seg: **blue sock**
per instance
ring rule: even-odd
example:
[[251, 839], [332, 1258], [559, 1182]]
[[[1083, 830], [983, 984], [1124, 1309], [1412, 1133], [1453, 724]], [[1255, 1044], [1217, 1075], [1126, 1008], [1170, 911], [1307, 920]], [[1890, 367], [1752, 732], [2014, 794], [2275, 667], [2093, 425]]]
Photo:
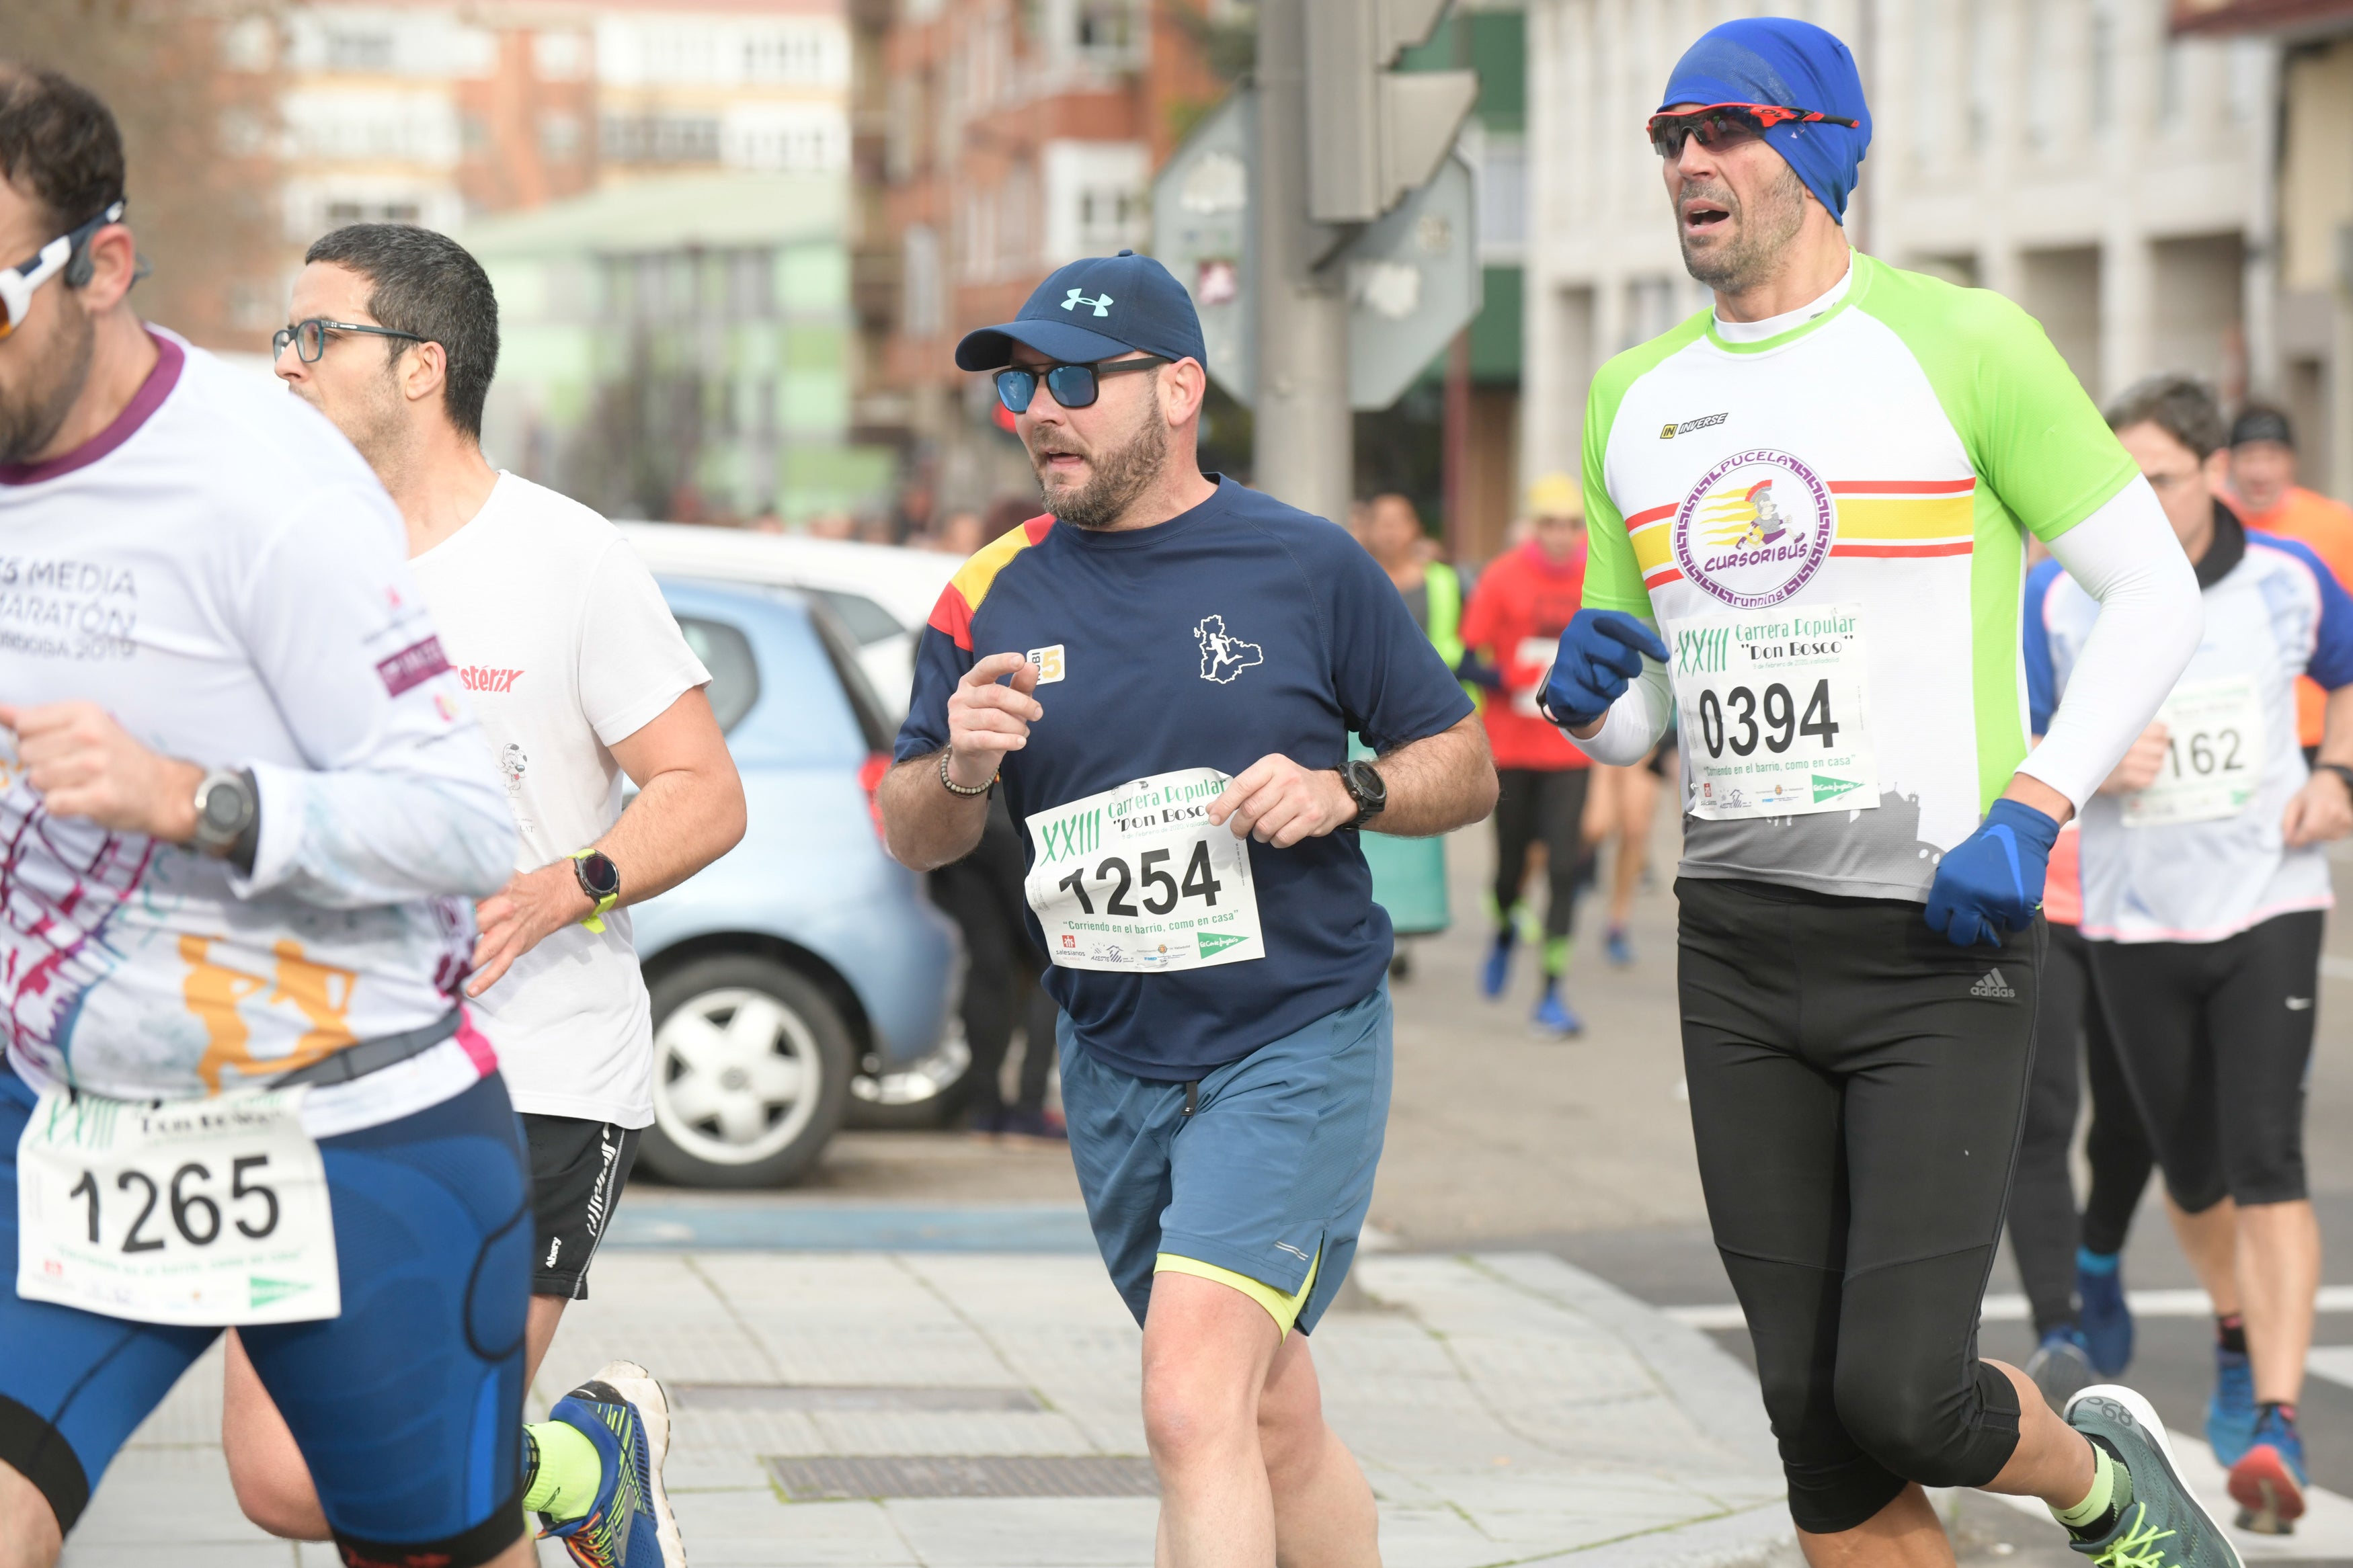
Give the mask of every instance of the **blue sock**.
[[2079, 1271], [2097, 1276], [2108, 1276], [2116, 1273], [2120, 1264], [2120, 1254], [2100, 1254], [2080, 1246], [2075, 1258]]

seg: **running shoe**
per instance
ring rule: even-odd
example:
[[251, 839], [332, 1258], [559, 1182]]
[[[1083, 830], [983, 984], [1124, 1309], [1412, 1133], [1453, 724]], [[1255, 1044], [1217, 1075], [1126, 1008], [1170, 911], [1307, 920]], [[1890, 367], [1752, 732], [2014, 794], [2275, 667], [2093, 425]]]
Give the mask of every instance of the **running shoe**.
[[2045, 1335], [2023, 1368], [2054, 1411], [2063, 1409], [2070, 1397], [2098, 1381], [2084, 1350], [2084, 1338], [2077, 1328], [2056, 1328]]
[[2142, 1394], [2120, 1384], [2099, 1384], [2081, 1391], [2070, 1400], [2063, 1415], [2071, 1426], [2105, 1447], [2126, 1470], [2130, 1494], [2106, 1534], [2071, 1541], [2072, 1548], [2104, 1568], [2243, 1568], [2239, 1555], [2218, 1521], [2202, 1505], [2178, 1474], [2163, 1425]]
[[1534, 1011], [1531, 1020], [1533, 1026], [1541, 1034], [1558, 1038], [1581, 1037], [1583, 1030], [1582, 1021], [1567, 1005], [1556, 990], [1547, 989]]
[[[2135, 1324], [2125, 1293], [2118, 1258], [2114, 1255], [2097, 1255], [2079, 1250], [2076, 1290], [2080, 1305], [2079, 1323], [2090, 1363], [2101, 1375], [2112, 1378], [2121, 1374], [2132, 1360], [2135, 1340]], [[2088, 1262], [2105, 1267], [2085, 1267]]]
[[1635, 963], [1635, 954], [1626, 930], [1622, 925], [1613, 923], [1608, 928], [1605, 938], [1605, 951], [1608, 961], [1613, 966], [1621, 968], [1630, 967]]
[[2276, 1405], [2263, 1406], [2251, 1446], [2230, 1469], [2227, 1487], [2241, 1510], [2235, 1523], [2242, 1529], [2266, 1535], [2289, 1535], [2306, 1507], [2304, 1495], [2306, 1475], [2302, 1442], [2294, 1420]]
[[1500, 997], [1505, 990], [1508, 981], [1510, 963], [1515, 934], [1513, 929], [1507, 926], [1495, 934], [1482, 971], [1481, 983], [1482, 995], [1491, 1000]]
[[2235, 1466], [2254, 1443], [2258, 1415], [2249, 1355], [2217, 1347], [2215, 1352], [2217, 1372], [2216, 1384], [2205, 1415], [2205, 1435], [2218, 1463], [2227, 1469]]
[[683, 1545], [660, 1479], [670, 1438], [669, 1402], [660, 1385], [641, 1365], [619, 1361], [607, 1363], [596, 1375], [555, 1403], [549, 1415], [585, 1434], [599, 1452], [600, 1490], [586, 1514], [558, 1523], [542, 1515], [542, 1536], [560, 1539], [579, 1568], [684, 1568]]

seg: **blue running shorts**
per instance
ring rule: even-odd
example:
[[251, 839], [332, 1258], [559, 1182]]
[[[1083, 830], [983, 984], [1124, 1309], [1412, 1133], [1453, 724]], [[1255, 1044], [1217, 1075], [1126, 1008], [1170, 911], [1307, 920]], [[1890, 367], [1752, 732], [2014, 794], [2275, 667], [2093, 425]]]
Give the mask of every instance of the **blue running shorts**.
[[[471, 1568], [498, 1555], [523, 1533], [520, 1483], [523, 1345], [533, 1231], [522, 1139], [502, 1081], [494, 1073], [456, 1097], [403, 1119], [321, 1141], [338, 1257], [343, 1310], [334, 1320], [243, 1328], [242, 1342], [307, 1460], [326, 1517], [349, 1564], [424, 1563]], [[33, 1481], [69, 1532], [116, 1451], [221, 1331], [137, 1323], [16, 1297], [12, 1285], [17, 1244], [16, 1145], [37, 1097], [20, 1077], [0, 1066], [0, 1251], [12, 1282], [0, 1295], [0, 1458]]]
[[1140, 1324], [1145, 1317], [1155, 1271], [1174, 1270], [1220, 1279], [1264, 1304], [1281, 1329], [1311, 1331], [1346, 1277], [1371, 1198], [1392, 1088], [1392, 1013], [1386, 981], [1370, 994], [1190, 1083], [1141, 1079], [1104, 1065], [1074, 1040], [1067, 1014], [1059, 1026], [1062, 1097], [1074, 1163], [1094, 1236], [1115, 1284]]

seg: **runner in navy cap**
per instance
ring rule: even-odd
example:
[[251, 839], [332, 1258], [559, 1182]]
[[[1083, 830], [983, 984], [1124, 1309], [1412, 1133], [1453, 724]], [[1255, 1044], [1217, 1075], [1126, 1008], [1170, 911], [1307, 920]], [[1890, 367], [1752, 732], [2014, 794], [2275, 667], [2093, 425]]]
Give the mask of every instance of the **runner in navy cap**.
[[[1164, 1497], [1158, 1561], [1171, 1568], [1310, 1562], [1367, 1568], [1378, 1563], [1375, 1501], [1361, 1471], [1324, 1421], [1307, 1340], [1351, 1267], [1383, 1140], [1390, 1084], [1389, 921], [1375, 902], [1357, 830], [1432, 836], [1486, 816], [1497, 790], [1482, 730], [1381, 568], [1339, 527], [1198, 468], [1197, 442], [1206, 381], [1198, 324], [1186, 293], [1155, 260], [1127, 254], [1066, 266], [1035, 292], [1016, 321], [965, 338], [957, 363], [995, 376], [1039, 479], [1047, 512], [974, 555], [945, 589], [920, 644], [913, 697], [880, 800], [893, 854], [917, 868], [957, 860], [977, 843], [999, 783], [1026, 837], [1031, 932], [1054, 960], [1045, 984], [1064, 1014], [1058, 1040], [1073, 1162], [1101, 1252], [1143, 1331], [1145, 1424]], [[1352, 730], [1373, 744], [1376, 760], [1348, 761]]]

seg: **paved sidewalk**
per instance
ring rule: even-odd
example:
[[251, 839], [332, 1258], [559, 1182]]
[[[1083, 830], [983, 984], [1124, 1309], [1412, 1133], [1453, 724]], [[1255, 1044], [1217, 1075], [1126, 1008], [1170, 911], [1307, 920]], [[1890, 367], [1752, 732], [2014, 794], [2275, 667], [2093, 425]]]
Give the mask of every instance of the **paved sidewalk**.
[[[694, 1565], [871, 1564], [882, 1568], [1141, 1568], [1151, 1562], [1155, 1515], [1137, 1404], [1138, 1333], [1092, 1258], [1066, 1253], [830, 1252], [609, 1250], [598, 1260], [592, 1300], [572, 1308], [536, 1390], [538, 1407], [612, 1355], [641, 1358], [671, 1384], [679, 1422], [668, 1479]], [[1330, 1418], [1362, 1459], [1381, 1502], [1384, 1560], [1394, 1568], [1577, 1563], [1598, 1568], [1734, 1568], [1786, 1552], [1790, 1538], [1778, 1475], [1749, 1374], [1702, 1336], [1554, 1258], [1526, 1254], [1451, 1257], [1370, 1255], [1314, 1339]], [[269, 1541], [237, 1517], [217, 1446], [217, 1355], [199, 1363], [110, 1471], [64, 1559], [73, 1568], [171, 1563], [181, 1568], [330, 1565], [332, 1552]], [[1000, 1496], [910, 1496], [943, 1483]], [[847, 1500], [796, 1500], [831, 1489]]]

